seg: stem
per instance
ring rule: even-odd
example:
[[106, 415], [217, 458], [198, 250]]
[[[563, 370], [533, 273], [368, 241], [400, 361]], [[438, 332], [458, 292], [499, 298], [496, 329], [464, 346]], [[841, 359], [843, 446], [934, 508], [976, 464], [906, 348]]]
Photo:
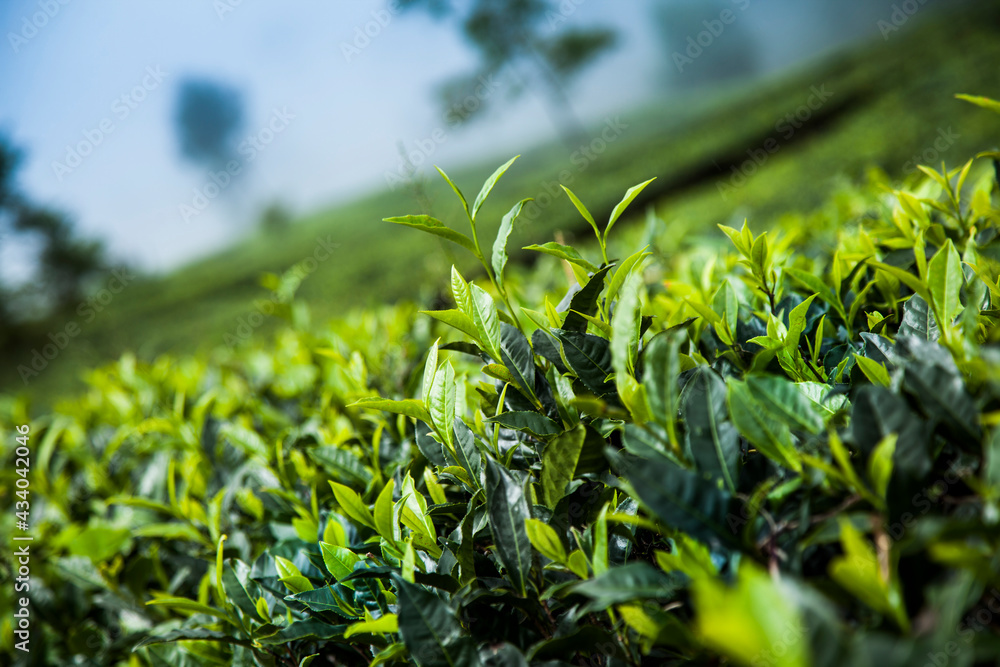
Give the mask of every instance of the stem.
[[481, 249], [474, 219], [469, 215], [468, 217], [470, 224], [477, 259], [481, 262], [492, 285], [509, 311], [511, 316], [514, 321], [517, 328], [523, 335], [527, 336], [514, 309], [511, 304], [508, 294], [498, 283], [494, 274]]
[[802, 356], [803, 360], [806, 364], [809, 369], [817, 379], [822, 383], [827, 382], [823, 378], [821, 374], [815, 366], [812, 361], [808, 359], [803, 355]]

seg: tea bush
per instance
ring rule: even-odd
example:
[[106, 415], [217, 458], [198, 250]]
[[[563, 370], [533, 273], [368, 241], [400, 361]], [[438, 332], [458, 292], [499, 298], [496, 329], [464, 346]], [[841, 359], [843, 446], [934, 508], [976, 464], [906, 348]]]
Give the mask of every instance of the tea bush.
[[[1000, 249], [999, 153], [986, 153], [956, 169], [925, 167], [901, 189], [875, 171], [809, 215], [787, 216], [765, 232], [723, 227], [724, 236], [673, 228], [652, 217], [645, 230], [619, 230], [644, 241], [618, 243], [609, 233], [647, 182], [629, 189], [606, 223], [595, 219], [575, 192], [565, 191], [596, 239], [577, 248], [553, 242], [528, 247], [544, 255], [535, 268], [507, 266], [507, 241], [525, 202], [513, 205], [488, 253], [477, 231], [478, 210], [514, 160], [497, 169], [472, 202], [442, 172], [465, 211], [468, 234], [423, 214], [386, 219], [454, 242], [482, 262], [482, 273], [471, 280], [452, 269], [444, 309], [419, 312], [409, 305], [356, 313], [322, 327], [309, 326], [302, 307], [277, 299], [288, 324], [272, 339], [197, 358], [161, 357], [147, 365], [130, 356], [89, 374], [89, 391], [32, 420], [23, 399], [3, 398], [0, 414], [5, 425], [30, 424], [30, 495], [15, 496], [17, 468], [2, 471], [4, 506], [30, 502], [30, 665], [683, 665], [988, 665], [1000, 660]], [[11, 655], [22, 638], [5, 612], [1, 643]], [[15, 567], [8, 563], [0, 600], [13, 610]], [[265, 284], [286, 298], [297, 278], [269, 276]], [[6, 534], [21, 533], [10, 511], [1, 518]], [[6, 428], [4, 451], [13, 462], [14, 433]]]

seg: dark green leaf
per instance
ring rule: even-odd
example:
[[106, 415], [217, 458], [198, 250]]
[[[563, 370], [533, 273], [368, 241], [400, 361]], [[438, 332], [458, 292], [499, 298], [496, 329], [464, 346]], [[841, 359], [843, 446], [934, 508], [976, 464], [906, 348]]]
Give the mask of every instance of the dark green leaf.
[[515, 327], [505, 323], [501, 323], [500, 349], [501, 361], [514, 379], [516, 388], [533, 403], [537, 405], [538, 401], [534, 391], [535, 377], [535, 368], [533, 352], [527, 340], [521, 332]]
[[981, 432], [979, 424], [979, 411], [966, 390], [961, 376], [936, 365], [929, 364], [910, 363], [904, 368], [903, 379], [903, 388], [915, 396], [926, 414], [933, 419], [944, 423], [958, 439], [959, 444], [974, 452], [978, 452], [980, 448], [978, 444]]
[[537, 412], [521, 411], [503, 413], [485, 420], [488, 423], [496, 423], [508, 428], [528, 432], [536, 436], [541, 437], [556, 435], [563, 431], [562, 427], [551, 419]]
[[581, 424], [575, 428], [560, 435], [547, 444], [542, 455], [542, 465], [541, 480], [545, 505], [553, 509], [565, 494], [566, 487], [573, 478], [586, 437], [586, 428]]
[[670, 432], [674, 431], [679, 410], [678, 377], [680, 373], [679, 349], [684, 336], [682, 331], [673, 331], [655, 335], [645, 348], [643, 356], [643, 384], [646, 389], [646, 395], [652, 419]]
[[804, 430], [814, 434], [819, 433], [824, 427], [823, 419], [815, 409], [811, 401], [793, 383], [778, 376], [764, 375], [751, 375], [746, 378], [747, 385], [755, 399], [769, 412], [783, 421], [791, 428]]
[[797, 457], [789, 427], [783, 422], [771, 416], [755, 399], [745, 383], [731, 380], [728, 384], [728, 403], [732, 421], [741, 434], [764, 455], [782, 465], [798, 472], [802, 471], [802, 466]]
[[920, 296], [915, 294], [904, 304], [902, 321], [899, 328], [898, 335], [903, 336], [914, 336], [924, 340], [935, 341], [941, 336], [938, 324], [928, 303]]
[[732, 496], [713, 482], [697, 473], [677, 466], [664, 459], [639, 459], [624, 456], [610, 449], [607, 454], [613, 465], [618, 468], [635, 491], [642, 503], [661, 520], [668, 525], [688, 533], [695, 538], [709, 544], [716, 543], [736, 545], [736, 535], [727, 527], [727, 518], [734, 513]]
[[614, 391], [614, 385], [606, 380], [613, 374], [609, 341], [599, 336], [553, 328], [552, 333], [560, 340], [562, 356], [568, 366], [579, 378], [588, 389], [598, 396], [604, 396]]
[[682, 401], [682, 413], [685, 424], [685, 436], [686, 446], [701, 471], [722, 480], [731, 493], [735, 493], [740, 452], [738, 433], [728, 418], [726, 385], [719, 375], [706, 366], [699, 366], [685, 386]]
[[676, 579], [644, 562], [640, 561], [609, 569], [606, 573], [573, 586], [568, 590], [592, 599], [589, 609], [602, 610], [618, 604], [648, 599], [668, 600], [673, 597], [678, 587]]
[[525, 520], [531, 517], [529, 504], [523, 488], [516, 478], [500, 464], [488, 458], [486, 462], [486, 496], [491, 529], [498, 557], [515, 589], [523, 596], [527, 594], [528, 580], [532, 563], [532, 548], [526, 532]]
[[305, 639], [314, 640], [327, 640], [341, 638], [349, 625], [347, 624], [332, 625], [322, 621], [310, 619], [311, 620], [299, 620], [284, 628], [280, 631], [268, 637], [256, 639], [260, 643], [269, 645], [286, 644], [293, 641]]
[[604, 278], [613, 265], [608, 265], [595, 272], [588, 281], [572, 298], [562, 327], [564, 330], [586, 332], [588, 321], [578, 313], [592, 316], [596, 313], [598, 299], [604, 288]]
[[148, 636], [137, 644], [135, 648], [156, 644], [183, 641], [208, 641], [226, 643], [235, 645], [252, 646], [252, 642], [246, 639], [240, 639], [226, 633], [202, 628], [184, 628], [177, 630], [171, 631], [163, 635]]
[[456, 418], [454, 423], [455, 445], [455, 452], [460, 464], [468, 473], [475, 486], [479, 487], [481, 483], [482, 465], [481, 456], [475, 442], [475, 436], [472, 431], [460, 418]]

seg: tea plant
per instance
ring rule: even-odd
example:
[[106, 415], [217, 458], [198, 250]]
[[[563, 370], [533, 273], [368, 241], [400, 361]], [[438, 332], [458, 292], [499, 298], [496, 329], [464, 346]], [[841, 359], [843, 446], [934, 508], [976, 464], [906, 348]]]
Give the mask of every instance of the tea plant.
[[[91, 391], [33, 422], [37, 572], [32, 572], [36, 664], [265, 665], [379, 664], [456, 665], [833, 665], [995, 664], [1000, 655], [1000, 296], [999, 155], [990, 152], [955, 169], [923, 167], [912, 187], [894, 187], [878, 174], [808, 217], [789, 217], [765, 232], [723, 227], [724, 236], [671, 240], [685, 252], [666, 257], [654, 243], [620, 253], [610, 232], [648, 181], [629, 189], [604, 224], [572, 190], [565, 192], [596, 238], [587, 248], [551, 242], [526, 247], [547, 257], [531, 273], [508, 265], [508, 241], [527, 199], [504, 215], [488, 258], [477, 226], [479, 210], [514, 159], [488, 178], [472, 204], [442, 171], [466, 213], [469, 235], [426, 215], [386, 218], [459, 244], [483, 265], [480, 279], [451, 270], [449, 308], [418, 313], [406, 306], [353, 315], [315, 331], [293, 321], [274, 338], [206, 358], [162, 358], [147, 366], [130, 357], [91, 374]], [[533, 284], [550, 282], [561, 264], [569, 283], [564, 292], [530, 300]], [[27, 422], [27, 405], [5, 398], [4, 423]], [[12, 647], [8, 615], [3, 644]]]

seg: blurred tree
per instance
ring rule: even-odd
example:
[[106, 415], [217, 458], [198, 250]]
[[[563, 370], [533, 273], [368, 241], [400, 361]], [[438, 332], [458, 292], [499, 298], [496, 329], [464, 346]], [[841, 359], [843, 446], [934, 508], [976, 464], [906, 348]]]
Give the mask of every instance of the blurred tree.
[[21, 156], [6, 138], [0, 136], [0, 238], [7, 239], [15, 233], [33, 235], [41, 243], [34, 276], [27, 284], [16, 288], [0, 285], [0, 347], [12, 337], [17, 327], [17, 321], [25, 319], [22, 313], [15, 313], [14, 303], [31, 300], [39, 311], [56, 312], [73, 308], [82, 301], [87, 281], [105, 267], [103, 247], [99, 242], [81, 239], [74, 235], [71, 223], [60, 213], [32, 204], [17, 190], [14, 178]]
[[286, 231], [291, 224], [293, 216], [289, 208], [283, 202], [277, 201], [273, 201], [261, 212], [259, 225], [265, 234], [276, 235], [280, 234]]
[[615, 45], [615, 34], [611, 29], [563, 27], [578, 5], [572, 2], [557, 3], [546, 0], [474, 0], [460, 3], [449, 0], [400, 0], [401, 8], [420, 8], [439, 18], [454, 17], [460, 25], [464, 35], [480, 52], [480, 62], [476, 72], [456, 77], [442, 87], [441, 94], [449, 124], [458, 124], [479, 114], [487, 105], [488, 99], [496, 89], [492, 78], [502, 79], [505, 74], [519, 84], [507, 89], [510, 94], [516, 95], [527, 89], [540, 91], [550, 118], [567, 146], [574, 148], [582, 141], [583, 128], [572, 107], [567, 91], [568, 85], [600, 54]]
[[219, 168], [232, 158], [235, 152], [236, 135], [242, 127], [244, 118], [243, 101], [238, 91], [226, 85], [203, 79], [188, 79], [181, 83], [177, 100], [174, 119], [182, 155], [187, 159], [213, 169]]

